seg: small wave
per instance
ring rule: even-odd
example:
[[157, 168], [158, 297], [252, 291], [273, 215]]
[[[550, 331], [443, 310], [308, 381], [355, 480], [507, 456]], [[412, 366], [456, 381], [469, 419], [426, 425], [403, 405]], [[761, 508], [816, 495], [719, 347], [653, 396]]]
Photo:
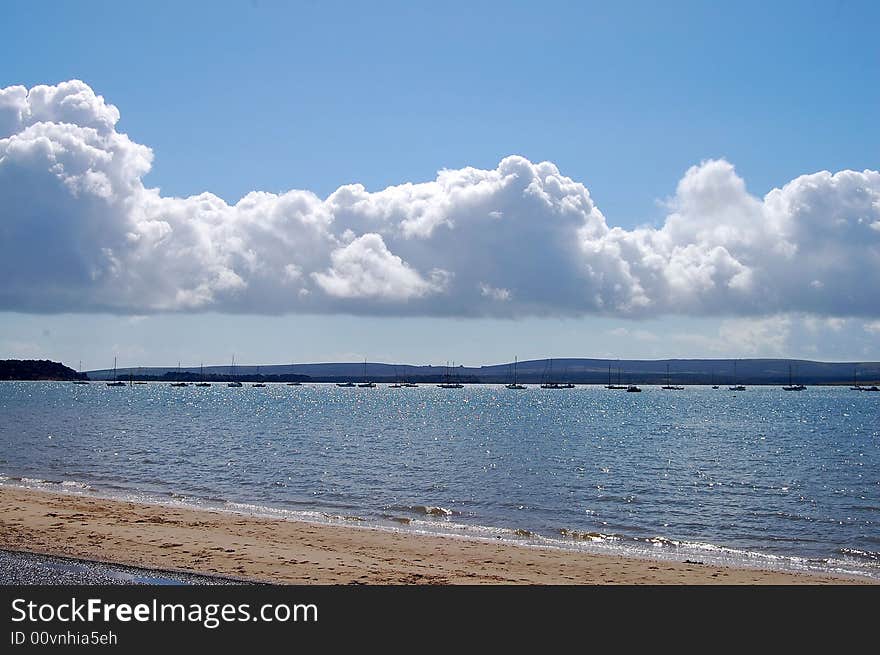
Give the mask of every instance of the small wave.
[[637, 541], [643, 541], [657, 546], [674, 547], [678, 548], [684, 544], [681, 541], [660, 536], [654, 536], [656, 537], [642, 538], [633, 538]]
[[387, 515], [383, 515], [383, 517], [391, 521], [405, 525], [409, 525], [412, 521], [412, 519], [405, 517]]
[[85, 483], [76, 481], [69, 480], [65, 480], [61, 482], [61, 486], [66, 487], [72, 488], [87, 489], [91, 489], [91, 486]]
[[92, 488], [90, 484], [74, 480], [53, 480], [33, 477], [21, 476], [22, 477], [0, 475], [0, 484], [10, 484], [26, 488], [46, 490], [63, 490], [69, 492], [74, 492], [74, 490], [91, 490]]
[[616, 535], [609, 535], [597, 532], [591, 532], [572, 530], [563, 528], [558, 531], [561, 536], [582, 541], [600, 541], [604, 542], [619, 539]]
[[325, 512], [304, 510], [292, 510], [248, 503], [242, 503], [230, 501], [224, 501], [224, 507], [231, 511], [256, 516], [275, 517], [323, 523], [334, 518], [334, 516]]
[[867, 560], [867, 561], [872, 562], [880, 563], [880, 552], [860, 550], [861, 549], [845, 548], [841, 548], [836, 551], [840, 554], [850, 557]]
[[458, 512], [440, 506], [422, 505], [407, 505], [403, 506], [397, 506], [389, 508], [389, 509], [425, 515], [446, 517], [459, 514]]

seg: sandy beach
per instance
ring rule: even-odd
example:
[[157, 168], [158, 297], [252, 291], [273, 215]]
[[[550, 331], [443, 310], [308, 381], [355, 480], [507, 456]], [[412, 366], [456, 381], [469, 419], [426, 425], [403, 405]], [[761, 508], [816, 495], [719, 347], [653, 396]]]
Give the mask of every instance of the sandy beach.
[[0, 548], [155, 569], [235, 577], [252, 581], [297, 584], [842, 584], [870, 582], [866, 580], [598, 555], [439, 536], [426, 536], [375, 529], [318, 524], [202, 510], [125, 502], [82, 495], [53, 493], [40, 490], [0, 487]]

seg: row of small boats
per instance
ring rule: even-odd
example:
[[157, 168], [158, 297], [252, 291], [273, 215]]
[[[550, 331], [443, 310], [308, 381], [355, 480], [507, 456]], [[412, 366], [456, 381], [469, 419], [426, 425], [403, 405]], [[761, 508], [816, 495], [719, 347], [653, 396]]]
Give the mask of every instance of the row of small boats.
[[[349, 382], [335, 383], [338, 388], [377, 388], [379, 385], [373, 381], [359, 383]], [[579, 385], [571, 383], [547, 383], [538, 385], [542, 389], [557, 390], [572, 389]], [[603, 385], [606, 389], [630, 392], [641, 392], [642, 388], [635, 384], [619, 385]], [[211, 387], [221, 383], [199, 382], [195, 383], [181, 382], [169, 383], [170, 387]], [[106, 381], [106, 387], [120, 387], [149, 384], [144, 381]], [[851, 390], [865, 392], [880, 392], [880, 387], [873, 385], [858, 385], [850, 387]], [[445, 389], [462, 389], [466, 385], [456, 382], [443, 382], [434, 386]], [[404, 388], [417, 388], [421, 385], [411, 382], [388, 384], [387, 388], [395, 389]], [[504, 384], [506, 389], [515, 390], [525, 390], [535, 386], [524, 385], [519, 383]], [[802, 384], [782, 386], [783, 391], [805, 391], [808, 387]], [[665, 390], [684, 391], [687, 387], [679, 385], [664, 385], [659, 388]], [[729, 391], [745, 391], [749, 388], [744, 385], [734, 385], [727, 387]], [[241, 381], [230, 381], [225, 386], [232, 388], [239, 388], [245, 386]], [[249, 385], [256, 388], [267, 387], [266, 383], [257, 382]], [[90, 381], [76, 380], [72, 384], [89, 385]], [[285, 386], [302, 386], [302, 382], [287, 382]], [[721, 389], [719, 385], [711, 385], [713, 390]]]
[[[364, 382], [358, 383], [349, 381], [336, 383], [337, 388], [377, 388], [377, 383], [366, 379], [367, 365], [365, 360], [364, 365]], [[452, 369], [448, 364], [444, 381], [436, 385], [439, 389], [464, 389], [464, 384], [453, 379]], [[605, 388], [611, 390], [620, 390], [637, 393], [643, 390], [635, 384], [613, 384], [611, 380], [611, 370], [609, 365], [609, 381]], [[116, 359], [114, 357], [113, 380], [105, 383], [109, 387], [119, 387], [148, 384], [143, 381], [136, 381], [131, 379], [127, 382], [116, 379]], [[547, 381], [539, 385], [541, 389], [558, 390], [575, 388], [575, 383]], [[178, 363], [178, 381], [172, 382], [170, 387], [212, 387], [212, 383], [203, 380], [195, 383], [180, 381]], [[513, 381], [504, 387], [510, 390], [524, 390], [529, 387], [517, 382], [517, 360], [515, 359], [513, 370]], [[806, 385], [793, 383], [791, 366], [789, 369], [789, 383], [781, 388], [785, 391], [803, 391], [807, 389]], [[684, 391], [686, 386], [671, 384], [668, 364], [666, 384], [661, 386], [661, 390]], [[869, 392], [880, 392], [880, 387], [873, 385], [863, 385], [855, 383], [850, 390]], [[419, 387], [415, 382], [402, 381], [387, 386], [394, 389]], [[747, 391], [745, 385], [735, 383], [727, 388], [731, 391]], [[226, 387], [239, 388], [245, 385], [240, 381], [234, 380], [227, 383]], [[79, 379], [72, 382], [78, 385], [87, 385], [90, 381]], [[301, 381], [286, 382], [286, 386], [302, 386]], [[257, 388], [268, 386], [262, 382], [254, 382], [251, 386]], [[233, 355], [232, 370], [234, 376], [235, 366]], [[712, 389], [717, 390], [721, 386], [713, 384]]]

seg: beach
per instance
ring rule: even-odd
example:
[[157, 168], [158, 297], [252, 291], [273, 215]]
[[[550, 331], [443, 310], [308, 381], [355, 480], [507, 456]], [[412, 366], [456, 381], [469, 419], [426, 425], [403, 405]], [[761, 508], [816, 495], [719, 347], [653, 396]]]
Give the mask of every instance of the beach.
[[125, 565], [144, 569], [231, 577], [248, 581], [287, 584], [804, 584], [870, 583], [868, 579], [836, 577], [754, 569], [720, 567], [692, 562], [659, 561], [496, 543], [489, 540], [425, 535], [370, 528], [317, 524], [294, 520], [267, 518], [227, 512], [129, 502], [85, 495], [1, 486], [0, 491], [0, 549]]

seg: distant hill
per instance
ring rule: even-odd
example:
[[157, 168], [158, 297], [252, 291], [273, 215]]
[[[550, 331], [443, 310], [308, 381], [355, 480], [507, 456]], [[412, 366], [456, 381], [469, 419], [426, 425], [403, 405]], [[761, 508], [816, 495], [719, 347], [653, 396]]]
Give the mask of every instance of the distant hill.
[[80, 374], [59, 362], [55, 362], [48, 360], [16, 360], [0, 360], [0, 380], [65, 380], [88, 379], [88, 375]]
[[[862, 384], [880, 384], [880, 362], [851, 363], [780, 359], [737, 359], [734, 373], [734, 360], [692, 359], [649, 360], [565, 359], [520, 361], [517, 367], [517, 381], [529, 384], [551, 381], [590, 384], [606, 384], [610, 378], [613, 383], [665, 384], [668, 364], [670, 380], [673, 384], [760, 384], [784, 384], [788, 382], [790, 366], [793, 381], [808, 384], [852, 384], [855, 378]], [[337, 363], [291, 364], [252, 366], [236, 365], [235, 378], [244, 381], [296, 381], [331, 382], [371, 380], [377, 382], [409, 381], [427, 383], [442, 382], [448, 377], [463, 383], [499, 383], [512, 381], [513, 363], [471, 367], [459, 366], [448, 369], [444, 366], [376, 363], [367, 363], [365, 372], [363, 362]], [[120, 378], [175, 380], [178, 375], [176, 367], [119, 368], [116, 375]], [[230, 366], [205, 366], [204, 377], [209, 380], [228, 380], [233, 378]], [[180, 379], [193, 380], [201, 374], [199, 366], [180, 369]], [[112, 369], [89, 371], [90, 378], [100, 380], [112, 378]]]

